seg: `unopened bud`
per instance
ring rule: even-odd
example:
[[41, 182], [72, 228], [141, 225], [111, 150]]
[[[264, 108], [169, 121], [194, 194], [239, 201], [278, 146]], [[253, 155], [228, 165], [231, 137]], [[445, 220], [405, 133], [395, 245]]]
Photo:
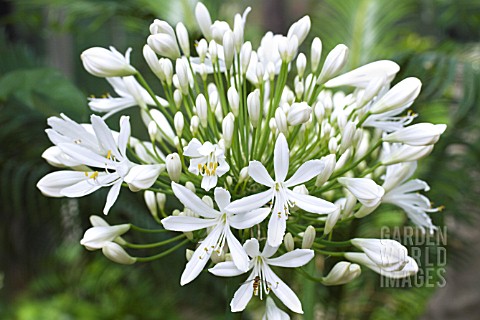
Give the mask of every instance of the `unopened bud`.
[[223, 120], [222, 125], [222, 129], [223, 137], [225, 144], [225, 148], [230, 148], [232, 142], [234, 129], [234, 124], [235, 118], [233, 114], [234, 113], [229, 113]]
[[184, 118], [183, 113], [179, 111], [179, 112], [176, 113], [174, 117], [174, 125], [176, 132], [177, 136], [181, 138], [184, 126]]
[[332, 269], [327, 276], [322, 278], [322, 284], [329, 286], [334, 285], [340, 285], [345, 284], [350, 282], [356, 278], [361, 274], [361, 269], [358, 264], [342, 261], [336, 264]]
[[151, 141], [155, 141], [156, 140], [157, 132], [158, 134], [157, 123], [154, 121], [150, 121], [148, 125], [148, 130], [149, 136]]
[[258, 122], [260, 118], [261, 110], [260, 93], [258, 89], [256, 89], [248, 95], [247, 100], [247, 106], [250, 119], [251, 122], [253, 127], [256, 128], [258, 124]]
[[194, 251], [189, 249], [186, 249], [185, 256], [187, 261], [190, 261], [194, 253]]
[[299, 78], [303, 78], [304, 73], [306, 68], [306, 64], [307, 62], [306, 57], [304, 53], [300, 53], [297, 58], [296, 61], [296, 62], [297, 71]]
[[242, 182], [249, 178], [248, 167], [245, 167], [240, 170], [239, 178], [239, 182]]
[[292, 234], [289, 232], [285, 234], [284, 239], [284, 245], [287, 252], [290, 252], [294, 250], [294, 240]]
[[234, 40], [234, 36], [233, 31], [229, 30], [227, 31], [226, 31], [223, 37], [224, 60], [227, 70], [230, 70], [231, 67], [233, 63], [233, 58], [235, 53]]
[[240, 63], [242, 75], [246, 73], [251, 59], [252, 51], [252, 47], [251, 43], [248, 41], [242, 45], [240, 52]]
[[191, 181], [187, 181], [185, 184], [185, 187], [194, 193], [196, 192], [196, 190], [195, 186]]
[[177, 182], [179, 181], [181, 175], [182, 167], [181, 161], [179, 155], [176, 153], [172, 153], [167, 156], [165, 160], [166, 162], [166, 166], [167, 172], [169, 176], [172, 181]]
[[148, 209], [153, 217], [157, 217], [158, 215], [157, 205], [155, 197], [155, 193], [152, 191], [148, 190], [144, 192], [144, 199]]
[[322, 44], [321, 40], [317, 37], [312, 41], [311, 50], [311, 64], [312, 72], [315, 73], [317, 72], [321, 57], [322, 49]]
[[344, 44], [338, 44], [332, 51], [331, 50], [327, 56], [316, 84], [322, 84], [337, 74], [343, 68], [347, 61], [348, 53], [348, 49]]
[[197, 134], [199, 125], [200, 125], [200, 120], [198, 116], [194, 115], [191, 119], [190, 129], [192, 133], [193, 137], [194, 136]]
[[[297, 125], [302, 124], [308, 121], [312, 112], [312, 108], [305, 102], [302, 102], [298, 103], [294, 103], [291, 107], [288, 112], [287, 118], [286, 118], [289, 125], [293, 126]], [[277, 125], [278, 127], [278, 122]]]
[[202, 201], [212, 208], [214, 207], [214, 203], [212, 198], [210, 196], [206, 195], [202, 197]]
[[178, 42], [185, 56], [190, 57], [190, 45], [188, 32], [183, 23], [179, 22], [176, 26], [176, 31]]
[[277, 129], [281, 132], [285, 134], [288, 132], [287, 122], [287, 118], [284, 111], [283, 112], [282, 108], [277, 108], [275, 114], [275, 121]]
[[235, 88], [234, 87], [230, 87], [227, 92], [228, 101], [231, 109], [233, 113], [235, 116], [236, 118], [239, 114], [239, 107], [240, 99], [238, 94]]
[[306, 228], [302, 241], [302, 249], [310, 249], [312, 246], [315, 240], [316, 234], [315, 228], [311, 225]]
[[331, 154], [327, 156], [326, 156], [321, 159], [324, 165], [324, 169], [322, 171], [317, 177], [317, 179], [315, 185], [318, 187], [322, 186], [325, 182], [327, 182], [333, 172], [335, 168], [336, 161], [336, 157], [335, 154]]
[[201, 125], [205, 128], [207, 127], [208, 121], [208, 108], [206, 99], [202, 93], [199, 93], [196, 99], [196, 112], [200, 120]]
[[104, 246], [102, 247], [102, 251], [105, 256], [112, 261], [121, 264], [126, 264], [126, 265], [135, 263], [136, 262], [136, 258], [131, 257], [119, 244], [113, 242], [109, 242]]

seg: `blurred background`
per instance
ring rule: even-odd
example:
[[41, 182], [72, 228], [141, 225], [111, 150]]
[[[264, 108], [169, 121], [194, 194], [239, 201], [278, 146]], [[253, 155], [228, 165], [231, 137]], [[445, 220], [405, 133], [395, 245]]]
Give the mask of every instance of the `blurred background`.
[[[89, 253], [78, 243], [88, 225], [88, 216], [101, 213], [106, 193], [101, 191], [81, 199], [53, 199], [43, 197], [35, 186], [40, 178], [52, 169], [40, 156], [50, 144], [44, 132], [47, 117], [64, 113], [78, 122], [88, 122], [87, 96], [99, 96], [111, 90], [106, 81], [93, 77], [83, 70], [79, 56], [87, 47], [112, 45], [123, 52], [129, 47], [133, 47], [132, 62], [159, 91], [141, 53], [154, 17], [174, 23], [185, 22], [192, 40], [201, 37], [193, 15], [196, 0], [0, 0], [0, 319], [223, 319], [260, 319], [263, 310], [254, 306], [244, 315], [228, 315], [229, 292], [236, 289], [238, 281], [217, 280], [206, 274], [186, 287], [179, 287], [179, 278], [185, 262], [183, 250], [152, 263], [123, 266], [112, 263], [99, 252]], [[423, 90], [413, 108], [419, 115], [417, 122], [447, 123], [449, 128], [436, 145], [433, 154], [421, 162], [418, 177], [430, 183], [429, 198], [437, 205], [445, 205], [445, 211], [433, 214], [435, 224], [448, 228], [446, 287], [428, 286], [397, 288], [381, 288], [378, 275], [365, 270], [362, 277], [345, 286], [332, 288], [299, 284], [299, 295], [304, 304], [313, 306], [304, 319], [480, 319], [477, 306], [480, 302], [480, 225], [479, 221], [480, 173], [480, 0], [308, 0], [204, 1], [214, 18], [232, 22], [234, 14], [252, 5], [245, 36], [256, 47], [266, 30], [286, 34], [291, 23], [308, 13], [313, 21], [307, 44], [317, 35], [323, 40], [324, 54], [340, 42], [351, 48], [348, 69], [379, 59], [392, 59], [402, 67], [396, 81], [409, 76], [419, 77], [423, 83]], [[140, 194], [124, 192], [107, 219], [112, 224], [130, 221], [144, 227], [155, 227]], [[356, 236], [378, 236], [381, 226], [408, 225], [407, 221], [392, 208], [359, 221], [351, 233]], [[133, 129], [134, 135], [145, 138], [147, 133], [138, 126]], [[118, 116], [108, 122], [115, 128], [118, 123]], [[329, 261], [316, 261], [319, 269]], [[133, 120], [138, 118], [136, 110], [132, 110]], [[300, 50], [308, 54], [309, 45]], [[436, 250], [427, 245], [424, 250]]]

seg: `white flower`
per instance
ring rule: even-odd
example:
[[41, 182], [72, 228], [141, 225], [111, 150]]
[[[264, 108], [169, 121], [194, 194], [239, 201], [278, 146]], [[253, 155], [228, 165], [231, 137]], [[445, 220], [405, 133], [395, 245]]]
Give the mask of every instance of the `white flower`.
[[317, 80], [317, 84], [321, 84], [327, 80], [338, 74], [340, 70], [344, 67], [347, 61], [348, 55], [348, 48], [343, 44], [339, 44], [333, 49], [329, 53], [326, 58], [320, 74]]
[[307, 122], [310, 118], [312, 112], [312, 108], [305, 102], [300, 102], [298, 103], [293, 103], [289, 110], [288, 109], [287, 117], [287, 121], [290, 126], [295, 126]]
[[429, 155], [433, 149], [434, 145], [420, 146], [413, 146], [395, 143], [393, 144], [384, 143], [382, 151], [381, 161], [383, 165], [388, 165], [405, 162], [415, 161], [425, 157]]
[[[101, 221], [105, 222], [106, 226], [100, 221], [101, 225], [94, 226], [86, 231], [83, 237], [79, 243], [84, 246], [89, 250], [94, 250], [103, 248], [108, 242], [112, 242], [118, 237], [127, 232], [130, 228], [130, 224], [126, 224], [111, 226], [102, 219]], [[93, 224], [98, 221], [98, 217], [92, 219], [93, 215], [90, 219]]]
[[266, 303], [266, 312], [262, 319], [263, 320], [288, 320], [290, 319], [289, 315], [276, 306], [272, 298], [268, 297], [267, 296]]
[[135, 263], [137, 259], [132, 257], [118, 244], [114, 242], [107, 242], [102, 248], [102, 253], [109, 259], [114, 262], [121, 264], [125, 264], [127, 265]]
[[370, 84], [373, 79], [381, 77], [386, 77], [385, 82], [390, 83], [393, 79], [400, 68], [397, 63], [389, 60], [379, 60], [367, 64], [336, 77], [326, 82], [324, 86], [328, 88], [343, 86], [352, 86], [360, 88], [366, 88]]
[[[291, 310], [297, 313], [303, 313], [301, 302], [295, 294], [272, 270], [269, 266], [276, 266], [290, 268], [294, 268], [302, 266], [308, 263], [314, 256], [314, 251], [307, 249], [296, 249], [281, 256], [275, 258], [271, 258], [279, 248], [266, 244], [262, 253], [259, 250], [259, 244], [257, 239], [251, 239], [246, 241], [243, 247], [251, 259], [248, 270], [253, 270], [247, 279], [235, 293], [233, 298], [230, 304], [232, 312], [239, 312], [244, 310], [253, 295], [260, 293], [261, 299], [264, 293], [269, 294], [270, 290]], [[217, 264], [214, 268], [208, 270], [215, 275], [225, 277], [237, 276], [245, 272], [237, 269], [233, 262], [228, 261]]]
[[165, 57], [172, 59], [176, 59], [180, 57], [180, 51], [178, 46], [176, 37], [173, 29], [167, 22], [157, 19], [150, 25], [150, 29], [151, 35], [147, 39], [147, 44], [158, 54]]
[[[124, 78], [119, 77], [107, 78], [107, 80], [119, 97], [112, 97], [109, 95], [104, 98], [89, 98], [89, 107], [94, 111], [105, 113], [104, 118], [107, 118], [116, 113], [130, 107], [138, 105], [144, 110], [148, 105], [153, 106], [157, 105], [148, 93], [137, 81], [134, 76], [122, 77]], [[168, 106], [168, 102], [164, 99], [157, 96], [156, 98], [162, 106]]]
[[420, 80], [414, 77], [410, 77], [403, 80], [390, 89], [389, 91], [375, 102], [370, 109], [369, 112], [373, 114], [378, 114], [387, 112], [392, 111], [396, 109], [405, 109], [412, 104], [419, 94], [421, 89], [422, 84]]
[[289, 169], [289, 149], [285, 136], [281, 133], [277, 139], [274, 151], [274, 162], [275, 180], [272, 179], [263, 164], [258, 161], [251, 161], [248, 170], [250, 177], [258, 183], [268, 187], [268, 190], [235, 201], [227, 208], [233, 212], [240, 212], [258, 208], [264, 205], [271, 200], [273, 204], [273, 209], [268, 226], [268, 243], [273, 246], [280, 246], [286, 229], [286, 223], [289, 213], [289, 207], [296, 206], [306, 211], [321, 214], [327, 214], [336, 210], [336, 206], [328, 201], [308, 195], [293, 192], [290, 188], [310, 180], [318, 175], [322, 172], [324, 166], [322, 160], [311, 160], [306, 162], [300, 166], [290, 179], [285, 180]]
[[445, 131], [447, 126], [444, 124], [439, 124], [435, 125], [430, 123], [418, 123], [391, 133], [383, 137], [383, 141], [390, 142], [398, 142], [406, 144], [413, 146], [423, 146], [435, 144], [438, 140], [441, 134]]
[[387, 166], [384, 185], [383, 186], [386, 192], [382, 199], [382, 203], [388, 203], [393, 204], [403, 209], [411, 220], [424, 232], [426, 227], [431, 233], [436, 229], [426, 212], [438, 212], [442, 208], [432, 208], [428, 198], [418, 193], [418, 191], [429, 191], [429, 185], [423, 181], [418, 179], [409, 180], [414, 173], [417, 167], [416, 162], [407, 162], [388, 166]]
[[361, 270], [359, 265], [350, 263], [345, 261], [341, 261], [336, 264], [335, 265], [328, 274], [328, 275], [322, 278], [322, 284], [327, 286], [336, 285], [340, 285], [345, 284], [350, 282], [356, 278], [361, 275]]
[[407, 255], [402, 268], [395, 270], [385, 269], [380, 265], [376, 263], [368, 257], [368, 255], [364, 253], [352, 252], [345, 253], [345, 257], [351, 261], [361, 264], [369, 268], [379, 274], [386, 277], [395, 279], [404, 278], [416, 274], [418, 271], [418, 266], [415, 260]]
[[129, 48], [124, 56], [113, 47], [109, 50], [99, 47], [92, 47], [82, 52], [81, 57], [84, 68], [91, 74], [98, 77], [120, 77], [133, 75], [137, 73], [137, 70], [132, 66], [131, 66], [129, 61], [131, 48]]
[[245, 213], [234, 215], [225, 209], [230, 202], [230, 193], [226, 190], [222, 188], [215, 188], [214, 195], [219, 211], [215, 210], [204, 202], [190, 190], [178, 184], [172, 182], [172, 189], [176, 197], [181, 201], [183, 205], [191, 210], [202, 218], [186, 216], [171, 216], [161, 220], [165, 229], [169, 230], [185, 232], [209, 228], [208, 236], [201, 243], [186, 266], [181, 278], [181, 285], [184, 285], [194, 280], [200, 273], [214, 251], [221, 255], [225, 244], [227, 243], [235, 266], [244, 272], [248, 271], [248, 258], [240, 243], [231, 232], [230, 227], [237, 229], [244, 229], [249, 228], [256, 224], [261, 222], [268, 214], [270, 210], [264, 208], [255, 210]]
[[368, 207], [373, 207], [377, 206], [380, 202], [385, 191], [382, 187], [376, 184], [373, 180], [366, 178], [352, 178], [342, 177], [338, 178], [338, 182], [343, 185], [364, 205]]
[[228, 164], [225, 160], [224, 150], [222, 150], [219, 146], [208, 141], [202, 144], [195, 138], [193, 138], [184, 150], [184, 155], [192, 158], [190, 161], [189, 171], [197, 175], [199, 174], [203, 176], [201, 187], [207, 191], [216, 186], [218, 178], [227, 172], [230, 168]]
[[[88, 171], [81, 172], [75, 171], [59, 171], [48, 174], [39, 181], [37, 186], [44, 194], [54, 197], [81, 197], [89, 194], [103, 187], [110, 187], [103, 213], [107, 213], [118, 197], [122, 183], [127, 181], [134, 189], [139, 186], [137, 182], [144, 188], [150, 187], [156, 179], [156, 175], [152, 180], [151, 172], [160, 173], [161, 165], [137, 165], [129, 161], [126, 155], [127, 144], [130, 136], [130, 127], [129, 118], [124, 116], [120, 120], [120, 132], [116, 142], [111, 131], [100, 117], [92, 115], [91, 119], [94, 132], [98, 142], [97, 148], [89, 148], [91, 141], [83, 145], [83, 137], [88, 141], [91, 137], [89, 133], [79, 137], [79, 143], [58, 143], [59, 148], [74, 161], [90, 167]], [[127, 177], [131, 169], [136, 166], [141, 167], [141, 174], [137, 172], [132, 176]], [[82, 133], [76, 123], [70, 127], [79, 129], [77, 133]], [[144, 180], [146, 176], [150, 177], [147, 186]], [[67, 126], [64, 130], [69, 131]]]
[[[408, 251], [404, 246], [397, 241], [389, 239], [379, 239], [355, 238], [350, 241], [354, 246], [363, 251], [367, 255], [370, 260], [382, 269], [386, 271], [400, 271], [408, 262]], [[350, 260], [350, 259], [346, 256]]]

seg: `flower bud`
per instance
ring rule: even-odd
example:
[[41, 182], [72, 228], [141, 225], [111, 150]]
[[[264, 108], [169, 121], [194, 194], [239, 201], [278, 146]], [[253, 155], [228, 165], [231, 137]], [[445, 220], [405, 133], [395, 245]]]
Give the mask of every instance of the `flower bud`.
[[212, 198], [210, 196], [206, 195], [202, 197], [202, 201], [208, 205], [208, 206], [212, 208], [214, 207], [214, 203]]
[[181, 138], [182, 134], [184, 126], [184, 117], [182, 112], [179, 111], [175, 114], [174, 119], [174, 125], [176, 132], [177, 136]]
[[375, 239], [355, 238], [351, 240], [352, 245], [363, 251], [376, 265], [388, 271], [394, 271], [401, 270], [408, 262], [408, 251], [404, 246], [397, 241], [389, 239]]
[[178, 90], [178, 89], [174, 91], [173, 96], [175, 105], [177, 109], [180, 109], [181, 104], [183, 100], [183, 96], [180, 90]]
[[276, 73], [276, 69], [275, 65], [271, 60], [267, 65], [267, 69], [266, 71], [268, 75], [270, 81], [273, 81], [275, 77]]
[[340, 285], [345, 284], [350, 282], [356, 278], [361, 274], [361, 269], [358, 264], [350, 263], [345, 261], [341, 261], [336, 264], [332, 269], [327, 276], [322, 278], [322, 284], [329, 286], [334, 285]]
[[295, 36], [297, 39], [299, 44], [303, 43], [310, 30], [311, 24], [310, 17], [307, 15], [300, 19], [296, 22], [292, 24], [288, 31], [287, 36], [288, 39], [292, 39]]
[[189, 249], [186, 249], [185, 256], [187, 261], [190, 261], [194, 253], [194, 251]]
[[327, 216], [327, 220], [325, 221], [324, 234], [325, 235], [329, 234], [333, 229], [340, 217], [341, 209], [337, 204], [338, 203], [334, 203], [337, 205], [337, 209], [331, 213]]
[[240, 99], [238, 94], [235, 88], [234, 87], [230, 87], [227, 92], [227, 96], [230, 107], [235, 117], [238, 117], [239, 111], [239, 107]]
[[156, 193], [156, 199], [158, 206], [158, 208], [162, 211], [164, 210], [166, 202], [166, 195], [163, 193]]
[[191, 181], [187, 181], [185, 184], [185, 187], [194, 193], [196, 192], [196, 190], [195, 186]]
[[186, 63], [183, 59], [177, 59], [176, 62], [176, 66], [175, 68], [179, 83], [180, 87], [180, 89], [184, 95], [187, 95], [189, 91], [188, 67]]
[[343, 68], [347, 61], [348, 53], [348, 49], [344, 44], [338, 44], [332, 51], [331, 50], [327, 56], [316, 84], [322, 84], [337, 74]]
[[274, 137], [277, 131], [276, 119], [274, 117], [269, 120], [269, 128], [273, 136]]
[[87, 71], [91, 74], [98, 77], [121, 77], [134, 75], [138, 72], [134, 67], [130, 65], [129, 58], [131, 49], [129, 48], [124, 56], [113, 47], [109, 50], [99, 47], [92, 47], [82, 52], [81, 57], [82, 62], [85, 69]]
[[209, 40], [210, 40], [212, 36], [211, 31], [211, 27], [212, 23], [210, 15], [208, 10], [203, 3], [199, 2], [198, 2], [195, 9], [195, 14], [197, 22], [202, 33], [208, 41]]
[[381, 200], [385, 192], [383, 188], [375, 183], [373, 180], [366, 178], [352, 178], [342, 177], [337, 179], [340, 184], [344, 186], [364, 205], [368, 207], [373, 207], [377, 205]]
[[302, 249], [310, 249], [312, 246], [315, 240], [316, 234], [315, 228], [311, 225], [307, 227], [303, 237], [302, 244]]
[[167, 156], [165, 160], [167, 172], [171, 180], [175, 182], [178, 182], [180, 178], [182, 170], [182, 166], [180, 158], [178, 154], [176, 153], [172, 153]]
[[275, 121], [277, 129], [281, 132], [285, 134], [288, 132], [287, 121], [286, 115], [285, 114], [282, 108], [277, 108], [275, 114]]
[[155, 121], [150, 121], [148, 125], [148, 131], [149, 137], [151, 141], [155, 141], [156, 137], [158, 133], [157, 125]]
[[302, 78], [304, 78], [303, 77], [306, 67], [307, 62], [306, 57], [304, 53], [300, 53], [297, 58], [296, 61], [297, 72], [299, 77]]
[[185, 56], [190, 57], [190, 45], [188, 32], [186, 28], [183, 23], [179, 22], [176, 26], [176, 32], [179, 45]]
[[312, 73], [316, 73], [320, 62], [322, 50], [322, 44], [321, 40], [317, 37], [316, 36], [312, 42], [311, 49], [311, 63]]
[[114, 262], [121, 264], [125, 264], [127, 265], [135, 263], [137, 259], [132, 257], [118, 244], [113, 242], [108, 242], [102, 249], [102, 253], [109, 259]]
[[[213, 23], [211, 27], [213, 40], [220, 44], [223, 42], [223, 38], [226, 33], [228, 32], [232, 32], [228, 23], [224, 21], [220, 21], [218, 20]], [[233, 40], [233, 36], [232, 34], [232, 38]]]
[[158, 58], [154, 51], [147, 45], [144, 45], [143, 50], [143, 54], [146, 61], [153, 73], [163, 82], [165, 81], [165, 76], [164, 74]]
[[201, 125], [205, 128], [207, 127], [208, 121], [208, 108], [206, 99], [202, 93], [199, 93], [196, 99], [196, 112], [200, 120]]
[[406, 144], [412, 146], [422, 146], [431, 145], [437, 142], [440, 136], [446, 129], [446, 124], [440, 124], [436, 125], [429, 123], [420, 123], [407, 127], [403, 128], [387, 135], [383, 139], [383, 141], [392, 142], [398, 142]]
[[342, 153], [348, 148], [352, 145], [353, 140], [356, 130], [356, 124], [351, 121], [349, 121], [345, 126], [342, 133], [341, 143], [339, 152]]
[[328, 144], [328, 147], [330, 154], [336, 154], [336, 153], [338, 150], [338, 145], [337, 138], [335, 137], [331, 137]]
[[[235, 47], [236, 51], [239, 52], [244, 42], [244, 20], [243, 18], [240, 14], [236, 14], [234, 18], [234, 26], [233, 31]], [[248, 14], [251, 9], [248, 7], [245, 12], [246, 13], [244, 15], [246, 19], [246, 14]]]
[[406, 108], [413, 103], [414, 100], [416, 99], [420, 92], [422, 84], [420, 80], [414, 77], [410, 77], [403, 80], [390, 89], [386, 94], [376, 101], [369, 111], [370, 113], [374, 114], [378, 114], [388, 112], [397, 109], [402, 108], [400, 109]]
[[198, 116], [195, 115], [191, 117], [190, 124], [190, 129], [192, 133], [193, 137], [194, 136], [197, 134], [199, 125], [200, 125], [200, 120]]
[[232, 143], [234, 128], [234, 124], [235, 118], [233, 114], [229, 113], [223, 120], [222, 125], [222, 129], [223, 137], [225, 144], [225, 148], [230, 148]]
[[232, 31], [229, 30], [224, 34], [223, 39], [224, 59], [225, 65], [228, 71], [231, 67], [233, 63], [234, 54], [235, 54], [234, 40], [234, 36]]
[[301, 100], [304, 92], [304, 87], [303, 82], [300, 81], [295, 84], [295, 94], [297, 99], [300, 100]]
[[172, 62], [168, 59], [163, 58], [159, 60], [160, 65], [164, 75], [165, 80], [169, 86], [170, 85], [172, 84], [173, 71], [173, 67]]
[[247, 71], [248, 67], [249, 66], [252, 54], [252, 47], [251, 43], [248, 41], [242, 45], [240, 52], [240, 61], [241, 71], [244, 76]]
[[[166, 33], [158, 33], [150, 35], [147, 39], [148, 46], [152, 48], [155, 52], [161, 56], [172, 59], [176, 59], [180, 57], [180, 52], [174, 33], [173, 35]], [[173, 28], [172, 31], [173, 33]]]
[[363, 92], [363, 93], [357, 100], [357, 104], [356, 108], [358, 109], [363, 107], [368, 103], [379, 93], [382, 88], [386, 83], [386, 79], [384, 75], [379, 77], [373, 78], [369, 83]]
[[147, 190], [144, 193], [144, 199], [148, 209], [153, 217], [158, 217], [157, 202], [156, 204], [155, 194], [153, 191]]
[[258, 124], [259, 118], [260, 120], [261, 110], [260, 93], [258, 89], [256, 89], [248, 95], [247, 100], [247, 105], [249, 117], [253, 127], [256, 128]]
[[239, 182], [243, 182], [249, 178], [248, 167], [245, 167], [241, 169], [239, 175]]
[[294, 240], [292, 234], [289, 232], [285, 234], [284, 239], [284, 245], [287, 252], [290, 252], [294, 250]]
[[201, 39], [197, 44], [196, 49], [198, 55], [201, 63], [203, 63], [205, 60], [206, 55], [208, 51], [208, 44], [206, 40], [205, 39]]
[[[312, 108], [305, 102], [301, 102], [299, 103], [293, 103], [293, 104], [289, 110], [287, 116], [287, 121], [289, 125], [293, 126], [305, 123], [309, 120], [312, 112]], [[278, 122], [277, 125], [278, 127]]]
[[209, 52], [211, 60], [213, 64], [217, 62], [218, 56], [218, 52], [217, 43], [213, 40], [211, 40], [209, 44]]

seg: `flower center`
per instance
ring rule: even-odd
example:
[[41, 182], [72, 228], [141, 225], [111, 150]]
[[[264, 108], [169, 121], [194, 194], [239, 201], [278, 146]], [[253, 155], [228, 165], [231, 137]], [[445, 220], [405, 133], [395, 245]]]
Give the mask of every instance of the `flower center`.
[[198, 169], [201, 175], [204, 176], [214, 176], [216, 175], [216, 171], [219, 165], [217, 158], [214, 152], [211, 152], [207, 157], [207, 161], [204, 163], [199, 163], [198, 165]]

